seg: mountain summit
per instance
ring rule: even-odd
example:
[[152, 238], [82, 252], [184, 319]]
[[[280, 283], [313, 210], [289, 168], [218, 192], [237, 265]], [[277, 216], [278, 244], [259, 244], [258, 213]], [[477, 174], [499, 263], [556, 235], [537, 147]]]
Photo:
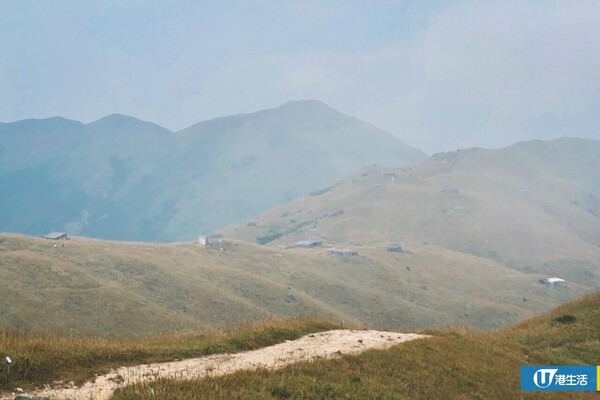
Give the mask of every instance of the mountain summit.
[[95, 131], [107, 133], [114, 133], [118, 132], [127, 133], [137, 133], [150, 131], [159, 133], [170, 134], [171, 132], [167, 129], [153, 123], [145, 121], [129, 116], [115, 113], [104, 117], [89, 124], [85, 127], [89, 131]]

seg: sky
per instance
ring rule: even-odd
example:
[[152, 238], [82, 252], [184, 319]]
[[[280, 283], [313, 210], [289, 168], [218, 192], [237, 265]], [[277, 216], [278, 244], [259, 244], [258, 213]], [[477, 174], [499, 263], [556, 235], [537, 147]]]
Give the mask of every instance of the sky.
[[150, 121], [175, 131], [206, 119], [274, 107], [292, 100], [318, 99], [347, 114], [360, 118], [429, 153], [477, 146], [494, 148], [529, 139], [546, 139], [563, 136], [600, 137], [600, 4], [596, 1], [536, 1], [390, 1], [263, 1], [158, 1], [0, 0], [0, 122], [57, 115], [87, 123], [115, 112]]

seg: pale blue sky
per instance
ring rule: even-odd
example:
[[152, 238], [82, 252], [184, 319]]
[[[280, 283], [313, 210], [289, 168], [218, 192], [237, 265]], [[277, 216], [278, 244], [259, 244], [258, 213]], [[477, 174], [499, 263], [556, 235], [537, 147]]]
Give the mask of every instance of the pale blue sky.
[[597, 1], [257, 1], [0, 1], [0, 122], [57, 115], [88, 122], [114, 112], [135, 116], [177, 130], [206, 119], [276, 106], [294, 99], [319, 99], [343, 112], [361, 118], [428, 152], [475, 146], [495, 147], [526, 139], [571, 136], [600, 137], [600, 6]]

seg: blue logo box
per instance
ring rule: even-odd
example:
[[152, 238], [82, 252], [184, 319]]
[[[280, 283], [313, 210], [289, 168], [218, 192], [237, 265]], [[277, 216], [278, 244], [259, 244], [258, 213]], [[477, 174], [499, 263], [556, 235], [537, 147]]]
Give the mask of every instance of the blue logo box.
[[596, 391], [598, 387], [597, 382], [598, 366], [520, 366], [520, 389], [523, 391]]

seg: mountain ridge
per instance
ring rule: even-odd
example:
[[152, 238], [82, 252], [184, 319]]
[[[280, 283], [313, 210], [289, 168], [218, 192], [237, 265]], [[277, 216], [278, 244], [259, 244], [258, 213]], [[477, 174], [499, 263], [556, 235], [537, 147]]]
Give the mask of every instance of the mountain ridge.
[[4, 203], [0, 204], [0, 230], [38, 235], [54, 230], [106, 239], [158, 241], [162, 242], [187, 240], [242, 220], [284, 202], [310, 192], [361, 167], [375, 162], [387, 165], [405, 165], [424, 158], [425, 154], [404, 144], [401, 140], [390, 135], [384, 136], [376, 129], [317, 101], [291, 103], [268, 110], [205, 121], [174, 133], [153, 123], [120, 114], [111, 114], [88, 124], [59, 119], [0, 125], [0, 185], [12, 188]]
[[273, 114], [284, 113], [279, 116], [283, 119], [293, 117], [298, 113], [302, 113], [302, 115], [309, 115], [313, 116], [317, 115], [321, 117], [325, 115], [333, 116], [342, 120], [346, 120], [345, 123], [349, 123], [348, 120], [367, 125], [377, 131], [382, 135], [389, 137], [398, 138], [367, 122], [359, 120], [358, 118], [343, 113], [323, 102], [319, 100], [311, 99], [305, 100], [293, 100], [278, 106], [248, 113], [240, 113], [229, 116], [221, 116], [198, 122], [180, 130], [175, 132], [176, 134], [185, 135], [193, 134], [193, 130], [202, 130], [211, 128], [218, 124], [230, 122], [234, 127], [238, 127], [235, 123], [249, 120], [254, 121], [263, 118], [272, 116]]
[[50, 129], [49, 133], [53, 132], [57, 129], [63, 129], [66, 127], [75, 128], [73, 127], [81, 128], [85, 126], [81, 121], [73, 120], [59, 116], [54, 116], [52, 117], [35, 119], [33, 118], [9, 122], [0, 122], [0, 135], [4, 134], [6, 135], [11, 133], [8, 129], [12, 128], [17, 131], [13, 133], [20, 133], [24, 130], [27, 132], [33, 129], [37, 130], [42, 129], [46, 130]]

